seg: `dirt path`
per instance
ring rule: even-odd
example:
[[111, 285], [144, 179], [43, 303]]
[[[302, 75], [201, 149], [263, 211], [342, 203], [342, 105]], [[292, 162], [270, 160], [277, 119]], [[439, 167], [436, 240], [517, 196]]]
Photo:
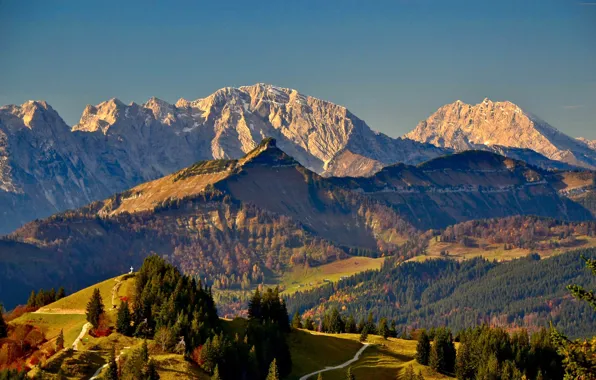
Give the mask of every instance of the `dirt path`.
[[[108, 362], [96, 370], [96, 371], [93, 375], [89, 380], [96, 380], [99, 376], [101, 372], [103, 369], [108, 367], [109, 366], [109, 362]], [[117, 355], [115, 359], [116, 361], [117, 362], [126, 349], [128, 349], [131, 347], [124, 347], [123, 350], [120, 351], [119, 355]]]
[[81, 340], [84, 336], [89, 330], [92, 326], [91, 323], [87, 322], [83, 327], [79, 335], [75, 340], [73, 343], [72, 348], [74, 351], [78, 351], [78, 345]]
[[329, 367], [329, 366], [324, 369], [313, 372], [303, 376], [298, 380], [307, 380], [309, 377], [317, 375], [320, 373], [332, 370], [340, 369], [344, 368], [357, 361], [359, 358], [361, 354], [370, 344], [368, 343], [364, 343], [363, 345], [353, 358], [349, 360], [344, 363], [337, 366]]
[[115, 280], [116, 282], [116, 283], [112, 289], [112, 296], [111, 298], [112, 308], [115, 308], [116, 304], [115, 303], [115, 298], [118, 293], [119, 287], [120, 287], [122, 282], [121, 277], [119, 277]]

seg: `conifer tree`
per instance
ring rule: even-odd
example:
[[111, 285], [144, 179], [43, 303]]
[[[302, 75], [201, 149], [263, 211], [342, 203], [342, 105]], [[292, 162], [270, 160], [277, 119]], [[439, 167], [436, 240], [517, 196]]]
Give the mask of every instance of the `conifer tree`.
[[27, 304], [28, 307], [35, 307], [36, 305], [36, 294], [34, 290], [32, 290], [28, 299]]
[[308, 316], [305, 321], [305, 328], [310, 331], [313, 331], [315, 327], [312, 318], [309, 316]]
[[61, 329], [55, 343], [56, 349], [58, 351], [62, 350], [64, 347], [64, 337], [63, 330]]
[[211, 375], [211, 380], [221, 380], [221, 378], [219, 374], [219, 370], [218, 365], [216, 365], [212, 376]]
[[87, 321], [92, 324], [93, 328], [97, 328], [99, 325], [101, 315], [104, 313], [104, 307], [101, 295], [99, 289], [95, 288], [89, 302], [88, 302], [86, 310]]
[[407, 367], [406, 367], [404, 375], [403, 380], [417, 380], [416, 377], [413, 366], [411, 364]]
[[[593, 379], [596, 372], [596, 336], [586, 340], [578, 339], [572, 341], [568, 339], [554, 328], [551, 328], [551, 341], [558, 347], [557, 351], [563, 358], [563, 365], [565, 369], [565, 380], [570, 379]], [[596, 297], [595, 290], [587, 290], [578, 285], [574, 284], [566, 287], [576, 299], [586, 301], [596, 312]], [[592, 274], [596, 276], [596, 259], [589, 259], [581, 255], [586, 264], [586, 267], [591, 270]]]
[[368, 336], [368, 328], [369, 327], [365, 326], [364, 327], [362, 330], [359, 340], [361, 342], [365, 342], [367, 340]]
[[292, 321], [292, 328], [297, 329], [303, 328], [302, 327], [302, 325], [300, 316], [297, 310], [294, 314]]
[[4, 305], [0, 304], [0, 338], [6, 338], [8, 334], [8, 328], [3, 316], [3, 306]]
[[261, 317], [261, 303], [262, 299], [259, 291], [257, 287], [253, 296], [249, 302], [248, 311], [248, 318], [251, 319], [260, 319]]
[[379, 323], [378, 333], [386, 340], [389, 335], [389, 327], [388, 327], [386, 318], [381, 318], [380, 322]]
[[426, 332], [427, 331], [423, 329], [419, 334], [417, 346], [416, 357], [417, 362], [423, 365], [429, 365], [429, 360], [431, 348], [430, 340]]
[[120, 305], [118, 310], [116, 328], [117, 332], [130, 337], [132, 328], [131, 324], [132, 320], [132, 316], [130, 312], [129, 307], [128, 301], [123, 301]]
[[276, 359], [273, 359], [273, 360], [271, 363], [268, 374], [266, 378], [266, 380], [278, 380], [280, 379], [279, 374], [278, 367], [277, 369]]
[[346, 380], [354, 380], [356, 379], [354, 374], [353, 374], [351, 366], [350, 368], [349, 366], [346, 375]]
[[60, 287], [56, 295], [56, 300], [59, 300], [65, 297], [66, 296], [64, 287]]
[[108, 367], [106, 375], [106, 379], [109, 380], [118, 380], [118, 367], [116, 362], [115, 353], [115, 349], [113, 346], [109, 357]]
[[345, 325], [345, 332], [348, 333], [355, 333], [356, 331], [356, 324], [354, 318], [352, 314], [350, 314], [347, 319]]
[[145, 379], [148, 380], [158, 380], [161, 378], [160, 377], [157, 371], [156, 365], [153, 359], [150, 359], [147, 364], [147, 367], [145, 375]]

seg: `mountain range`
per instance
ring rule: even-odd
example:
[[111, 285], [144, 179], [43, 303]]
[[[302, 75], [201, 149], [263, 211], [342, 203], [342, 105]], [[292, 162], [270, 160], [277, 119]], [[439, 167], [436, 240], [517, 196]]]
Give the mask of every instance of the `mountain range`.
[[424, 250], [426, 240], [418, 238], [418, 234], [429, 229], [439, 229], [466, 220], [522, 215], [534, 215], [570, 221], [590, 220], [594, 218], [594, 203], [584, 202], [588, 194], [593, 200], [595, 176], [592, 172], [552, 172], [486, 151], [471, 151], [440, 157], [415, 166], [398, 164], [387, 167], [370, 177], [323, 177], [303, 166], [277, 146], [275, 139], [267, 138], [239, 160], [227, 159], [201, 161], [170, 175], [137, 186], [79, 209], [59, 213], [49, 218], [28, 223], [0, 241], [0, 298], [9, 305], [23, 299], [30, 290], [59, 284], [76, 289], [126, 270], [132, 264], [136, 268], [149, 253], [156, 253], [167, 258], [183, 270], [210, 283], [217, 280], [220, 288], [232, 288], [269, 281], [298, 265], [317, 266], [353, 255], [410, 257]]
[[0, 107], [0, 209], [2, 213], [0, 233], [7, 233], [30, 221], [108, 197], [142, 183], [162, 177], [202, 160], [240, 158], [253, 149], [266, 137], [274, 137], [279, 147], [306, 168], [325, 177], [367, 177], [394, 163], [416, 164], [451, 153], [472, 149], [487, 150], [543, 168], [565, 170], [580, 167], [593, 169], [595, 162], [594, 141], [572, 139], [508, 102], [496, 103], [486, 100], [475, 107], [459, 102], [443, 107], [403, 138], [395, 139], [374, 131], [344, 107], [287, 89], [264, 84], [235, 88], [222, 88], [206, 98], [190, 101], [181, 98], [174, 105], [153, 97], [143, 105], [132, 103], [127, 105], [116, 99], [86, 107], [78, 123], [72, 127], [68, 126], [56, 111], [44, 101], [29, 101], [20, 106], [12, 105]]

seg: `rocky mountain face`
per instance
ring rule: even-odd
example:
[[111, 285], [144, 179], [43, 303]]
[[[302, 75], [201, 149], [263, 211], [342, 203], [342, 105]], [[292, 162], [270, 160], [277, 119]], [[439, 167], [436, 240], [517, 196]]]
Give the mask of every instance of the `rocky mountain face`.
[[[132, 103], [127, 105], [115, 98], [95, 106], [87, 105], [78, 124], [70, 129], [55, 111], [44, 102], [28, 102], [20, 106], [9, 105], [0, 108], [0, 209], [3, 217], [0, 223], [0, 234], [9, 232], [25, 222], [102, 198], [144, 182], [164, 176], [200, 160], [240, 158], [255, 147], [265, 137], [276, 138], [280, 147], [306, 167], [322, 175], [370, 175], [385, 165], [401, 162], [414, 164], [445, 154], [448, 150], [403, 139], [394, 139], [371, 130], [366, 124], [343, 107], [286, 89], [262, 84], [237, 88], [224, 88], [205, 98], [192, 101], [181, 99], [173, 105], [155, 98], [142, 105]], [[365, 163], [353, 165], [355, 157]]]
[[124, 271], [131, 265], [136, 266], [152, 251], [166, 257], [187, 273], [196, 275], [224, 289], [245, 286], [278, 276], [295, 265], [317, 266], [350, 255], [379, 256], [383, 254], [405, 259], [421, 252], [425, 240], [417, 238], [422, 231], [472, 219], [519, 215], [540, 215], [565, 220], [586, 220], [594, 217], [581, 202], [575, 202], [570, 195], [593, 193], [594, 172], [549, 172], [488, 152], [467, 152], [438, 158], [417, 166], [400, 164], [388, 167], [369, 178], [325, 178], [307, 169], [278, 147], [273, 139], [267, 139], [241, 158], [203, 161], [159, 179], [145, 183], [77, 210], [69, 211], [29, 223], [0, 241], [0, 298], [10, 305], [25, 298], [32, 288], [49, 287], [59, 284], [79, 288]]
[[572, 165], [592, 169], [596, 168], [596, 151], [593, 143], [585, 140], [574, 139], [562, 133], [544, 121], [520, 108], [511, 102], [495, 102], [485, 99], [482, 103], [475, 105], [466, 104], [460, 101], [443, 106], [426, 120], [419, 123], [414, 130], [404, 136], [413, 140], [460, 151], [498, 146], [512, 148], [530, 149], [552, 160], [558, 161]]

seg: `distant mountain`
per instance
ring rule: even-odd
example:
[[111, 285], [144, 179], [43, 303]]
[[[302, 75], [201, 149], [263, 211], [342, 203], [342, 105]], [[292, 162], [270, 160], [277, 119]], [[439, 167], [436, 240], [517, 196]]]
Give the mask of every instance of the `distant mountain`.
[[582, 140], [574, 139], [564, 134], [537, 117], [523, 110], [511, 102], [495, 102], [485, 99], [482, 103], [475, 105], [466, 104], [460, 101], [443, 106], [427, 119], [419, 123], [414, 130], [405, 135], [405, 137], [419, 142], [430, 143], [439, 147], [449, 148], [459, 151], [497, 146], [516, 148], [530, 149], [552, 160], [559, 161], [572, 165], [592, 169], [596, 168], [596, 152], [593, 142]]
[[[117, 99], [86, 107], [78, 124], [70, 128], [46, 102], [28, 102], [20, 106], [5, 106], [0, 108], [0, 209], [3, 216], [0, 221], [0, 233], [6, 233], [28, 221], [103, 198], [141, 183], [164, 176], [200, 160], [217, 159], [237, 159], [253, 149], [265, 137], [275, 137], [280, 147], [306, 167], [322, 175], [370, 175], [385, 165], [401, 162], [416, 164], [446, 153], [445, 149], [404, 139], [394, 139], [374, 131], [344, 107], [301, 94], [294, 90], [259, 84], [238, 88], [222, 88], [206, 98], [189, 101], [181, 99], [173, 105], [155, 98], [142, 105], [132, 103], [128, 106]], [[352, 165], [355, 156], [369, 164]]]
[[26, 296], [32, 288], [48, 288], [58, 284], [77, 289], [126, 270], [130, 265], [138, 266], [144, 257], [152, 252], [165, 256], [185, 272], [198, 276], [225, 289], [245, 286], [276, 278], [295, 265], [317, 266], [350, 255], [409, 257], [420, 253], [418, 232], [472, 219], [528, 214], [552, 217], [563, 220], [584, 220], [594, 218], [589, 210], [566, 195], [593, 193], [594, 174], [590, 172], [553, 173], [529, 166], [525, 163], [487, 152], [468, 152], [435, 159], [418, 166], [398, 165], [387, 167], [370, 178], [325, 178], [305, 168], [277, 147], [273, 139], [267, 139], [240, 159], [202, 161], [170, 175], [141, 185], [85, 207], [29, 223], [0, 241], [0, 298], [9, 305]]

